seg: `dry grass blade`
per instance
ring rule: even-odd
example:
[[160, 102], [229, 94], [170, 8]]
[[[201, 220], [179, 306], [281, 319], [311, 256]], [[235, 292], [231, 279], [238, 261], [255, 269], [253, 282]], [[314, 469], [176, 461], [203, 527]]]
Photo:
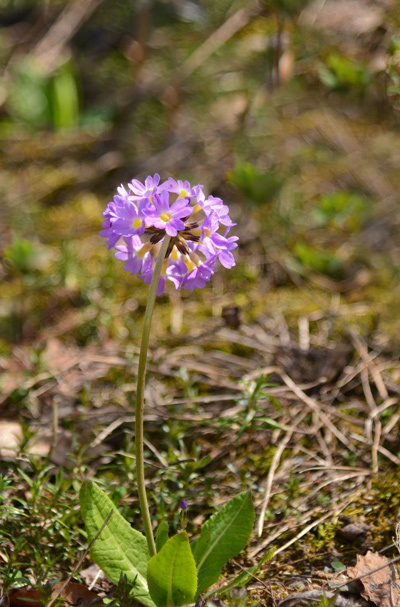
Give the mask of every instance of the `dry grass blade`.
[[281, 456], [283, 452], [289, 443], [292, 436], [296, 431], [297, 427], [307, 414], [303, 412], [298, 416], [296, 417], [291, 428], [289, 429], [284, 437], [280, 442], [273, 458], [268, 474], [266, 486], [265, 495], [261, 509], [258, 524], [258, 533], [259, 537], [262, 536], [265, 514], [271, 495], [272, 486], [276, 470], [278, 468]]
[[[398, 465], [400, 464], [400, 458], [399, 458], [394, 455], [384, 447], [378, 444], [377, 451], [380, 453], [395, 464]], [[350, 436], [356, 440], [365, 444], [369, 444], [367, 439], [364, 437], [354, 433], [353, 432]]]
[[84, 21], [86, 21], [103, 0], [78, 0], [74, 2], [67, 3], [60, 16], [32, 51], [32, 55], [38, 59], [42, 65], [50, 72], [57, 68], [62, 60], [66, 44], [70, 41]]
[[[294, 543], [309, 532], [310, 530], [332, 517], [336, 516], [346, 508], [352, 501], [352, 499], [342, 504], [339, 508], [338, 508], [331, 512], [327, 513], [311, 523], [301, 530], [297, 535], [275, 551], [274, 556], [284, 551]], [[254, 558], [257, 554], [263, 550], [282, 533], [287, 530], [287, 527], [282, 529], [276, 534], [268, 538], [257, 547], [257, 548], [250, 552], [249, 557]], [[305, 517], [306, 519], [311, 517], [313, 513], [311, 513]], [[304, 518], [301, 524], [304, 524]]]
[[326, 426], [346, 448], [356, 453], [357, 452], [356, 448], [352, 445], [347, 437], [334, 425], [326, 414], [322, 412], [321, 408], [315, 400], [304, 393], [287, 374], [280, 370], [280, 375], [285, 383], [293, 392], [295, 394], [317, 414]]
[[240, 9], [230, 17], [214, 32], [208, 38], [183, 64], [176, 73], [176, 77], [178, 81], [185, 80], [214, 53], [225, 43], [241, 29], [247, 25], [249, 21], [261, 12], [262, 8], [256, 1], [244, 9]]

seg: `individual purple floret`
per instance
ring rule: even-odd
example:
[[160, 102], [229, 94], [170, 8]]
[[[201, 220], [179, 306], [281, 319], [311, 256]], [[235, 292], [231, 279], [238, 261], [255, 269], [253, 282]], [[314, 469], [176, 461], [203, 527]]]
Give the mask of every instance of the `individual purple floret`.
[[187, 510], [187, 502], [184, 500], [182, 500], [180, 504], [180, 508], [183, 510]]
[[[190, 199], [196, 195], [195, 188], [193, 188], [188, 181], [177, 180], [177, 181], [170, 177], [167, 182], [168, 191], [172, 193], [176, 193], [178, 195], [178, 199], [186, 198]], [[201, 188], [204, 186], [196, 186]]]
[[144, 233], [146, 226], [146, 212], [149, 206], [149, 202], [145, 199], [139, 199], [136, 204], [133, 201], [127, 200], [120, 206], [118, 215], [113, 224], [113, 227], [116, 233], [122, 236], [142, 235]]
[[154, 209], [150, 209], [147, 215], [148, 225], [165, 231], [169, 236], [176, 237], [179, 231], [185, 230], [185, 225], [181, 218], [187, 218], [191, 213], [191, 209], [189, 205], [189, 201], [185, 198], [176, 200], [170, 207], [169, 202], [169, 194], [166, 190], [159, 193], [153, 196], [153, 201]]
[[229, 231], [234, 225], [229, 216], [229, 207], [219, 198], [213, 196], [205, 197], [202, 184], [193, 186], [187, 181], [176, 180], [171, 177], [161, 183], [159, 174], [146, 177], [144, 184], [135, 179], [128, 185], [128, 190], [123, 186], [118, 187], [112, 202], [108, 203], [100, 235], [107, 239], [108, 247], [116, 249], [115, 257], [125, 262], [124, 269], [132, 274], [137, 274], [145, 283], [150, 284], [153, 276], [154, 268], [161, 243], [167, 234], [170, 238], [158, 285], [157, 295], [162, 295], [167, 280], [173, 283], [176, 289], [184, 288], [192, 292], [196, 287], [203, 288], [209, 281], [214, 273], [218, 259], [225, 268], [231, 268], [236, 264], [231, 251], [237, 247], [238, 236], [228, 236]]
[[128, 186], [133, 193], [132, 199], [137, 200], [144, 198], [151, 201], [152, 195], [156, 193], [163, 188], [159, 187], [160, 175], [156, 173], [153, 177], [149, 176], [145, 179], [145, 184], [143, 184], [138, 180], [134, 179]]
[[123, 269], [133, 274], [150, 271], [152, 267], [152, 261], [149, 247], [143, 244], [138, 235], [135, 235], [131, 237], [124, 237], [125, 245], [118, 245], [115, 247], [118, 252], [114, 254], [116, 258], [126, 262]]

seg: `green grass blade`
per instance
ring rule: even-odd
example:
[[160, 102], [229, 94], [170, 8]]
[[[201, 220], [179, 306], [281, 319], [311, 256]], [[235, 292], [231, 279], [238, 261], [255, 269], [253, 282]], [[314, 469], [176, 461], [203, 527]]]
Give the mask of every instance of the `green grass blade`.
[[243, 492], [231, 500], [218, 512], [211, 517], [205, 524], [198, 540], [192, 547], [198, 574], [198, 595], [218, 580], [222, 567], [233, 557], [246, 547], [253, 528], [255, 516], [254, 508], [251, 501], [249, 492]]
[[[253, 580], [256, 575], [261, 568], [263, 564], [264, 564], [273, 558], [275, 551], [275, 547], [266, 552], [265, 554], [259, 562], [255, 565], [238, 574], [230, 583], [217, 592], [218, 597], [222, 597], [226, 595], [233, 588], [239, 588], [244, 586]], [[206, 599], [207, 595], [202, 598]]]
[[181, 532], [168, 540], [159, 553], [151, 558], [148, 565], [147, 576], [150, 594], [157, 607], [177, 607], [193, 603], [196, 594], [197, 580], [196, 565], [191, 550], [186, 532]]
[[94, 543], [91, 549], [91, 554], [94, 560], [104, 572], [114, 583], [118, 583], [121, 573], [125, 574], [128, 580], [135, 583], [135, 598], [148, 607], [155, 607], [148, 592], [146, 577], [149, 554], [145, 536], [131, 527], [118, 511], [113, 503], [103, 491], [94, 482], [84, 481], [80, 493], [81, 510], [88, 536], [89, 541], [92, 541], [100, 529], [112, 509], [113, 513], [106, 526]]

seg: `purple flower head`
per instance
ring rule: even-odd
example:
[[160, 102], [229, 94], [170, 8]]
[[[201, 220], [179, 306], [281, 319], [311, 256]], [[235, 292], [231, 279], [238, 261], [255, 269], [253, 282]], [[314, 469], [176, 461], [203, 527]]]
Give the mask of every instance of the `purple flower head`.
[[182, 500], [180, 504], [180, 508], [183, 510], [187, 510], [187, 501], [183, 500]]
[[[231, 251], [237, 247], [237, 236], [228, 236], [229, 229], [234, 225], [229, 216], [229, 209], [220, 198], [210, 196], [206, 198], [202, 185], [193, 186], [187, 181], [176, 180], [171, 177], [160, 184], [160, 175], [146, 177], [144, 184], [135, 179], [128, 185], [128, 192], [122, 184], [113, 199], [107, 206], [100, 235], [106, 239], [109, 248], [115, 248], [115, 258], [125, 262], [124, 269], [132, 274], [137, 274], [146, 284], [150, 284], [161, 243], [166, 235], [171, 237], [163, 264], [157, 292], [160, 296], [164, 291], [165, 285], [168, 280], [178, 289], [184, 288], [192, 292], [196, 287], [203, 288], [214, 273], [218, 261], [227, 269], [236, 264]], [[123, 243], [118, 244], [122, 237]]]

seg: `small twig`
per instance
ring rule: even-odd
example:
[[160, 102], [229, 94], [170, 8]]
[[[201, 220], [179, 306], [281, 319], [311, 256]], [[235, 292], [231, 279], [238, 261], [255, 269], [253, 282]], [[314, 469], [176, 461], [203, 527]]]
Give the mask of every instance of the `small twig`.
[[240, 9], [231, 16], [198, 47], [180, 67], [175, 75], [178, 82], [185, 80], [187, 78], [224, 44], [233, 36], [244, 27], [257, 15], [261, 12], [262, 8], [256, 3], [252, 3], [249, 7]]
[[388, 392], [383, 380], [381, 373], [379, 369], [376, 364], [372, 362], [372, 359], [368, 352], [367, 347], [365, 343], [358, 335], [351, 331], [352, 340], [360, 355], [363, 361], [367, 363], [367, 367], [372, 377], [381, 398], [384, 400], [388, 398]]
[[102, 570], [99, 568], [97, 572], [92, 581], [88, 587], [89, 590], [92, 590], [94, 587], [97, 581], [102, 573]]
[[370, 414], [368, 419], [370, 426], [374, 426], [374, 437], [371, 436], [372, 444], [371, 459], [372, 457], [372, 468], [374, 473], [377, 473], [379, 468], [378, 461], [378, 454], [381, 432], [381, 424], [379, 416], [376, 414], [377, 406], [374, 398], [372, 392], [368, 377], [369, 377], [368, 368], [364, 368], [361, 372], [361, 378], [364, 394], [368, 405], [370, 409]]
[[263, 586], [268, 589], [269, 587], [265, 582], [255, 575], [248, 570], [239, 563], [233, 559], [232, 560], [233, 564], [238, 567], [244, 572], [256, 580]]
[[50, 73], [57, 68], [67, 44], [79, 29], [82, 24], [87, 20], [103, 0], [78, 0], [67, 4], [56, 21], [49, 29], [45, 35], [37, 44], [35, 48], [31, 50], [31, 55], [39, 59]]
[[304, 351], [309, 350], [310, 346], [310, 335], [309, 318], [303, 314], [298, 321], [299, 335], [299, 341], [300, 349]]
[[391, 416], [390, 420], [389, 421], [383, 429], [383, 434], [385, 435], [389, 434], [392, 429], [396, 426], [400, 419], [400, 414], [398, 413], [396, 414]]
[[[399, 465], [400, 461], [400, 458], [399, 458], [395, 456], [389, 451], [385, 448], [379, 445], [378, 450], [381, 454], [385, 456], [391, 461], [397, 465]], [[368, 444], [368, 440], [364, 437], [355, 433], [351, 433], [351, 437], [365, 444]]]
[[145, 438], [143, 438], [143, 441], [146, 446], [152, 451], [159, 461], [164, 468], [168, 468], [169, 467], [168, 463], [165, 459], [159, 452], [153, 444]]
[[120, 426], [125, 423], [131, 423], [135, 421], [135, 416], [126, 416], [124, 417], [120, 417], [107, 426], [102, 431], [94, 440], [90, 445], [90, 449], [93, 449], [99, 445], [116, 429]]
[[97, 533], [93, 539], [89, 544], [88, 548], [84, 551], [73, 570], [57, 591], [48, 604], [47, 607], [52, 607], [63, 591], [72, 578], [79, 569], [90, 550], [94, 543], [98, 538], [108, 523], [114, 511], [115, 510], [111, 510], [100, 529]]
[[59, 418], [58, 405], [58, 401], [55, 395], [52, 400], [52, 430], [50, 446], [49, 451], [49, 459], [52, 455], [57, 441], [57, 437], [59, 426]]

